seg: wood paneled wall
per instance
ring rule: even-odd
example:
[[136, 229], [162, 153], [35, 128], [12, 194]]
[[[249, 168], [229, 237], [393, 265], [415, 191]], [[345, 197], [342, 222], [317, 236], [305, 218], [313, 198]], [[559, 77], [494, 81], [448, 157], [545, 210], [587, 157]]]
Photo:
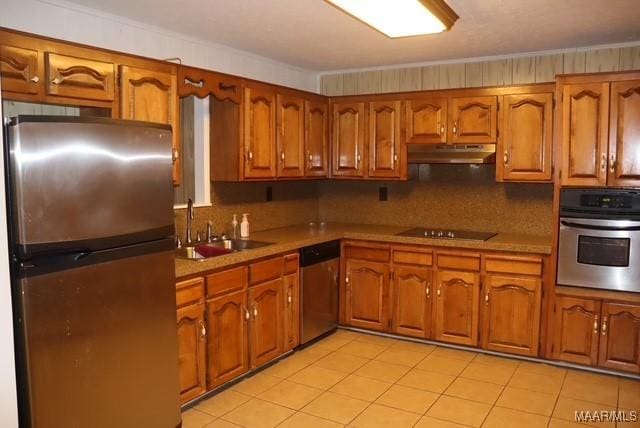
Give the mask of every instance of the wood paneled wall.
[[549, 82], [554, 82], [556, 74], [563, 74], [618, 71], [640, 69], [640, 45], [631, 47], [587, 50], [547, 55], [510, 58], [480, 62], [443, 64], [418, 67], [365, 71], [325, 75], [321, 77], [321, 93], [330, 96], [393, 92], [510, 85]]

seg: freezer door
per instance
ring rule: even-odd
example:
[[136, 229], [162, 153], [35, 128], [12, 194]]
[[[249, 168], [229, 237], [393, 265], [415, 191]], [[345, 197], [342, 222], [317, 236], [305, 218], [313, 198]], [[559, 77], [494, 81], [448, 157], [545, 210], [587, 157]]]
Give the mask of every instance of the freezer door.
[[180, 424], [177, 334], [173, 251], [166, 251], [100, 263], [22, 279], [19, 285], [22, 296], [20, 327], [25, 346], [26, 372], [20, 376], [22, 391], [27, 400], [23, 415], [29, 415], [33, 428], [82, 428], [143, 427], [174, 428]]
[[173, 233], [172, 144], [171, 130], [166, 126], [110, 119], [19, 116], [7, 127], [10, 153], [10, 187], [12, 206], [14, 240], [24, 254], [52, 249], [71, 248], [102, 249], [165, 237]]

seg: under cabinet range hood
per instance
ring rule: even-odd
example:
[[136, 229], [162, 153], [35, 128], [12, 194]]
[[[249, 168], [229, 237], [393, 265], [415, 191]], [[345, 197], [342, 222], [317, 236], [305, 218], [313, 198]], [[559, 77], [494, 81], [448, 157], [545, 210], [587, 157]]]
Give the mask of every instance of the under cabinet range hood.
[[491, 164], [496, 162], [496, 144], [407, 144], [408, 156], [408, 162], [415, 164]]

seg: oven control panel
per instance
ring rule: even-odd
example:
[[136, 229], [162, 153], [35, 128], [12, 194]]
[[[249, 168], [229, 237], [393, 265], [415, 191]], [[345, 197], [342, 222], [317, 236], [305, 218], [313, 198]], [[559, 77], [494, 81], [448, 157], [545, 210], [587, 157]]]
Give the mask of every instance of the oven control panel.
[[627, 194], [583, 194], [580, 198], [580, 203], [582, 207], [601, 208], [625, 208], [629, 209], [632, 208], [632, 197]]

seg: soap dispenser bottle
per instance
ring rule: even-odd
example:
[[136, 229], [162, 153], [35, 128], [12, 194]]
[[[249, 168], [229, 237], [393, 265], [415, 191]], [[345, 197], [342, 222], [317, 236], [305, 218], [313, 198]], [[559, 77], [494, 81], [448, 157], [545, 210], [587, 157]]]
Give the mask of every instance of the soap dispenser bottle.
[[247, 213], [243, 214], [242, 215], [242, 220], [240, 224], [240, 235], [241, 239], [245, 239], [249, 238], [249, 232], [250, 234], [249, 228], [250, 226]]
[[233, 239], [237, 239], [239, 238], [238, 233], [239, 235], [239, 223], [237, 218], [237, 214], [233, 214], [232, 223], [231, 221], [232, 229], [232, 237]]

